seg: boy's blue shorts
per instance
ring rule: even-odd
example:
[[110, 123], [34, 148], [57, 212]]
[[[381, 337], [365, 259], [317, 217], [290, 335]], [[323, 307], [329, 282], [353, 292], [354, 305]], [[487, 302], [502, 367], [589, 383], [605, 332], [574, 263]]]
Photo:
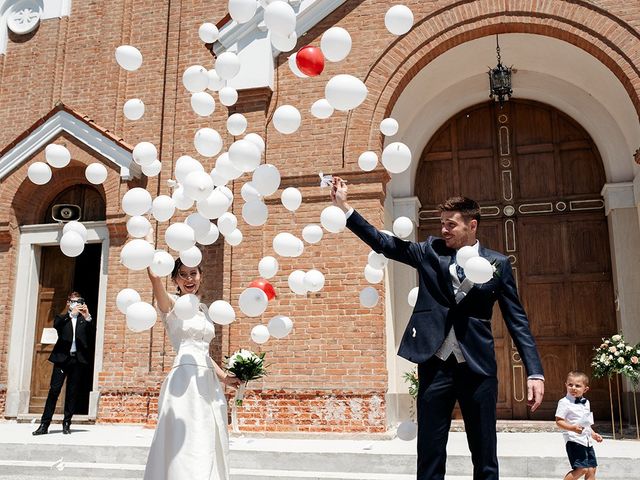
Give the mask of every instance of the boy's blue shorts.
[[597, 467], [597, 462], [595, 452], [592, 446], [588, 447], [569, 440], [566, 444], [566, 449], [571, 466], [573, 469], [582, 468], [588, 468]]

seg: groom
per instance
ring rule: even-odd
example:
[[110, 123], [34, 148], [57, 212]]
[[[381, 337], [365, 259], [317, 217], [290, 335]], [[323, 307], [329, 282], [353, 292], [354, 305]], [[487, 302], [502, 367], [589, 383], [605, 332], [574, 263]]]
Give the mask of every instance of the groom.
[[[453, 197], [440, 205], [442, 238], [432, 237], [421, 243], [408, 242], [378, 231], [347, 204], [347, 185], [340, 177], [333, 177], [331, 199], [347, 214], [347, 227], [375, 251], [391, 259], [410, 265], [418, 271], [419, 287], [417, 302], [402, 339], [398, 354], [418, 365], [419, 387], [417, 402], [418, 424], [418, 480], [441, 480], [445, 479], [446, 447], [455, 400], [459, 401], [474, 467], [473, 480], [499, 480], [496, 441], [497, 372], [491, 324], [493, 305], [498, 302], [506, 325], [528, 372], [528, 404], [534, 412], [542, 402], [544, 391], [543, 369], [525, 312], [519, 300], [511, 266], [506, 256], [481, 246], [476, 238], [480, 209], [476, 201], [462, 197]], [[475, 286], [455, 262], [457, 250], [464, 246], [470, 246], [497, 267], [492, 280]]]

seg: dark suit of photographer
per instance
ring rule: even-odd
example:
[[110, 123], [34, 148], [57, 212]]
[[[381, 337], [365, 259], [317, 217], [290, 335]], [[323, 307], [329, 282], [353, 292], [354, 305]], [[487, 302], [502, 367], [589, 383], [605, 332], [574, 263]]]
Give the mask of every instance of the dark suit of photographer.
[[82, 383], [87, 378], [86, 373], [93, 360], [93, 349], [95, 337], [95, 326], [84, 299], [76, 291], [69, 295], [67, 303], [67, 312], [62, 315], [55, 315], [54, 326], [58, 334], [58, 339], [49, 358], [53, 365], [50, 387], [43, 414], [41, 418], [41, 426], [32, 434], [37, 435], [46, 434], [54, 413], [57, 401], [65, 379], [67, 383], [64, 409], [63, 430], [64, 435], [70, 433], [71, 418], [75, 412], [77, 399], [82, 387]]

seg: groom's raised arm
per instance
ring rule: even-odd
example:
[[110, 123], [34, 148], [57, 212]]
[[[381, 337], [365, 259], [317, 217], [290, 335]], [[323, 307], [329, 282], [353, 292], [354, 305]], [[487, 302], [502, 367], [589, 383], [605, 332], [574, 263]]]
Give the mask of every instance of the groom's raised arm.
[[347, 227], [377, 253], [381, 253], [386, 257], [412, 266], [416, 268], [421, 263], [423, 252], [423, 248], [421, 244], [402, 240], [394, 236], [383, 233], [374, 227], [357, 212], [351, 208], [347, 202], [347, 186], [345, 181], [339, 177], [334, 177], [331, 192], [331, 196], [333, 203], [344, 211], [347, 215]]

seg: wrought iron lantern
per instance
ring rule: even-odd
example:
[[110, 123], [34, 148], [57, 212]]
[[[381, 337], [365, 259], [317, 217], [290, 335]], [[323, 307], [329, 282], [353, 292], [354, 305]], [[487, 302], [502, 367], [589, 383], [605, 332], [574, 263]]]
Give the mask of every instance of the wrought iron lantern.
[[497, 66], [489, 71], [488, 73], [490, 81], [490, 98], [491, 98], [499, 103], [501, 108], [503, 106], [504, 102], [510, 98], [513, 92], [511, 79], [512, 67], [505, 67], [501, 62], [500, 49], [498, 41], [498, 37], [496, 34], [496, 40]]

